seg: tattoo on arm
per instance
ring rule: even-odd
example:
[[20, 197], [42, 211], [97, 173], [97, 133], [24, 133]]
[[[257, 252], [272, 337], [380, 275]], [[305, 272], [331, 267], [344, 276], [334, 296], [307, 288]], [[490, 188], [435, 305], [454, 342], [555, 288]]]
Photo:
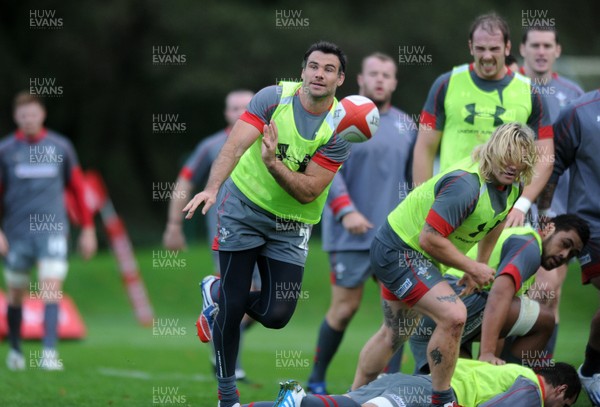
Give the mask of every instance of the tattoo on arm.
[[430, 356], [435, 365], [438, 365], [442, 363], [442, 361], [443, 357], [441, 352], [440, 352], [438, 347], [435, 348], [435, 349], [430, 352]]
[[431, 233], [440, 236], [442, 236], [439, 232], [426, 222], [423, 228], [423, 230], [427, 233]]
[[452, 294], [452, 295], [437, 297], [436, 297], [439, 302], [447, 302], [456, 303], [458, 299], [458, 297], [456, 294]]

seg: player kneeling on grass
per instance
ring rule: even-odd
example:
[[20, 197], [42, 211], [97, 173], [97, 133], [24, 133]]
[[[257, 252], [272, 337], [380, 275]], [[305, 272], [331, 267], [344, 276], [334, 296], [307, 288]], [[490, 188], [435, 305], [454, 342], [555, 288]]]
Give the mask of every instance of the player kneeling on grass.
[[[461, 342], [461, 356], [471, 357], [472, 342], [481, 339], [479, 360], [497, 364], [504, 364], [505, 360], [515, 363], [526, 364], [534, 368], [541, 367], [554, 363], [544, 349], [553, 331], [554, 323], [552, 310], [527, 297], [525, 292], [533, 283], [537, 271], [540, 266], [549, 271], [567, 262], [572, 258], [579, 255], [589, 239], [590, 231], [587, 222], [576, 215], [561, 215], [549, 221], [540, 233], [529, 227], [516, 227], [504, 229], [490, 257], [489, 266], [498, 271], [491, 287], [485, 287], [483, 291], [473, 293], [465, 297], [463, 301], [467, 307], [467, 320]], [[415, 357], [415, 373], [429, 374], [426, 351], [431, 332], [435, 326], [435, 322], [427, 317], [423, 317], [420, 322], [411, 327], [413, 331], [410, 339], [411, 349]], [[458, 294], [463, 290], [456, 284], [463, 273], [455, 269], [449, 269], [444, 277]], [[511, 337], [505, 352], [501, 355], [497, 354], [497, 347], [499, 339]], [[471, 257], [477, 256], [475, 248], [467, 254]], [[395, 304], [385, 299], [393, 310]], [[385, 334], [393, 335], [395, 331], [391, 330]]]
[[[394, 326], [414, 320], [409, 312], [410, 308], [433, 318], [437, 323], [428, 345], [427, 356], [432, 367], [432, 406], [453, 406], [453, 396], [450, 390], [450, 380], [458, 354], [459, 344], [466, 318], [466, 307], [442, 276], [443, 267], [455, 267], [466, 272], [463, 279], [470, 290], [492, 283], [495, 271], [486, 264], [490, 254], [504, 226], [503, 222], [522, 191], [523, 187], [531, 179], [537, 156], [533, 132], [528, 126], [518, 123], [508, 123], [497, 127], [488, 142], [474, 151], [473, 157], [462, 161], [413, 190], [399, 206], [388, 216], [386, 224], [379, 229], [371, 247], [371, 262], [377, 277], [397, 301], [400, 309], [394, 316], [389, 309], [384, 309], [385, 321], [394, 321]], [[373, 337], [362, 349], [353, 386], [353, 390], [373, 380], [383, 368], [376, 362], [391, 357], [390, 348], [399, 346], [411, 335], [409, 330], [395, 343], [385, 347], [375, 343]], [[477, 262], [465, 255], [477, 242], [481, 242]]]
[[[569, 407], [575, 403], [581, 390], [581, 385], [575, 368], [568, 364], [558, 362], [546, 368], [534, 369], [516, 364], [494, 365], [484, 362], [466, 359], [458, 359], [454, 373], [451, 379], [451, 391], [460, 406], [469, 407]], [[401, 373], [396, 373], [383, 376], [360, 388], [343, 395], [331, 396], [307, 395], [297, 381], [288, 381], [280, 384], [281, 388], [276, 402], [255, 402], [244, 407], [426, 407], [431, 405], [432, 377], [427, 375], [409, 375]]]

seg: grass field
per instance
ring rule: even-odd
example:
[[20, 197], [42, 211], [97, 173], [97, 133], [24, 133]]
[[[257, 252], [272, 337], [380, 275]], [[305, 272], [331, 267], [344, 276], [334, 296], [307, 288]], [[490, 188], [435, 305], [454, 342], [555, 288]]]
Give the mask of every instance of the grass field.
[[[13, 373], [6, 370], [4, 360], [7, 349], [6, 341], [2, 345], [0, 372], [0, 406], [177, 406], [216, 407], [216, 383], [209, 364], [209, 349], [196, 338], [194, 324], [201, 305], [198, 282], [212, 270], [208, 248], [196, 247], [179, 254], [177, 260], [168, 267], [159, 267], [153, 259], [165, 254], [159, 249], [140, 249], [136, 253], [154, 307], [157, 326], [144, 328], [136, 322], [121, 282], [115, 259], [110, 253], [101, 253], [92, 261], [87, 263], [73, 256], [65, 290], [76, 302], [88, 328], [87, 339], [60, 343], [59, 352], [66, 370], [60, 372], [48, 372], [34, 369]], [[303, 294], [292, 320], [285, 329], [277, 331], [255, 326], [246, 334], [243, 346], [243, 364], [252, 384], [239, 384], [243, 402], [275, 399], [280, 379], [295, 378], [305, 383], [310, 371], [317, 332], [329, 302], [329, 279], [327, 261], [318, 241], [313, 240], [304, 278]], [[582, 360], [589, 328], [589, 322], [597, 306], [597, 295], [592, 287], [581, 287], [579, 273], [570, 273], [563, 291], [562, 318], [556, 358], [578, 366]], [[330, 392], [343, 393], [350, 386], [361, 347], [382, 321], [375, 284], [369, 282], [361, 309], [353, 321], [329, 370], [328, 387]], [[40, 342], [24, 343], [24, 354], [41, 350]], [[413, 363], [408, 352], [402, 371], [411, 372]], [[589, 406], [587, 396], [583, 392], [576, 406]]]

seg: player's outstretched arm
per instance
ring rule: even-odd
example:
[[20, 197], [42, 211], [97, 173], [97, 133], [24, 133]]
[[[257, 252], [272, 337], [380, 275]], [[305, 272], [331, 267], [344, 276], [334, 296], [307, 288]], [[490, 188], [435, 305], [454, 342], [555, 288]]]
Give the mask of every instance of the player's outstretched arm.
[[412, 172], [414, 184], [418, 185], [430, 179], [433, 175], [433, 167], [434, 161], [441, 139], [442, 135], [441, 131], [428, 128], [422, 126], [419, 130], [416, 141], [413, 153], [413, 165]]
[[270, 173], [284, 190], [302, 204], [306, 204], [313, 201], [324, 191], [328, 184], [332, 182], [335, 173], [318, 165], [311, 160], [307, 166], [304, 173], [292, 171], [276, 158], [276, 152], [278, 140], [277, 128], [275, 122], [271, 121], [269, 125], [264, 125], [262, 145], [262, 155], [263, 161]]
[[239, 119], [234, 126], [219, 154], [213, 163], [207, 184], [204, 190], [198, 194], [183, 208], [183, 212], [187, 212], [186, 219], [190, 219], [200, 205], [205, 204], [201, 211], [204, 216], [210, 207], [215, 203], [217, 194], [222, 184], [230, 175], [241, 157], [256, 140], [260, 134], [258, 130], [253, 126]]
[[501, 331], [506, 322], [512, 301], [515, 294], [515, 286], [512, 278], [508, 275], [500, 275], [495, 280], [488, 297], [484, 311], [482, 326], [480, 347], [481, 347], [479, 360], [488, 362], [495, 365], [505, 364], [506, 362], [496, 356], [497, 345]]
[[194, 186], [192, 182], [182, 177], [178, 177], [172, 196], [169, 203], [168, 216], [167, 222], [163, 236], [163, 246], [170, 250], [180, 250], [186, 248], [186, 244], [185, 237], [182, 230], [182, 220], [183, 222], [182, 211], [186, 204], [186, 199], [191, 193]]

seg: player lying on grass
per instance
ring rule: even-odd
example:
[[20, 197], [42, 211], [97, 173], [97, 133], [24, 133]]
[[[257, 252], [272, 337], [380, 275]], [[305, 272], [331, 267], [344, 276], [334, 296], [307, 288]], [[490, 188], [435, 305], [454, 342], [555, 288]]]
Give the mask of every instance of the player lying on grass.
[[[549, 367], [535, 371], [527, 367], [515, 364], [494, 365], [484, 362], [466, 359], [458, 359], [451, 381], [451, 388], [460, 406], [469, 407], [542, 407], [566, 407], [574, 405], [582, 388], [575, 368], [565, 363], [556, 363]], [[301, 386], [295, 381], [283, 382], [276, 402], [254, 402], [244, 407], [326, 407], [330, 406], [343, 407], [421, 407], [431, 405], [432, 378], [427, 375], [408, 375], [401, 372], [384, 376], [358, 389], [341, 396], [330, 396], [306, 395]]]
[[[532, 282], [534, 275], [540, 266], [551, 270], [558, 264], [565, 263], [580, 252], [589, 237], [589, 228], [586, 222], [574, 215], [562, 215], [549, 222], [540, 234], [530, 228], [520, 227], [504, 229], [493, 250], [488, 265], [497, 271], [493, 285], [463, 298], [467, 311], [467, 320], [461, 341], [461, 355], [470, 357], [471, 342], [481, 336], [482, 360], [497, 364], [505, 363], [495, 355], [497, 340], [510, 336], [519, 337], [511, 345], [509, 361], [519, 363], [525, 358], [532, 367], [541, 366], [552, 361], [542, 361], [544, 347], [552, 332], [553, 319], [551, 310], [529, 299], [522, 300], [520, 296]], [[400, 311], [398, 301], [383, 288], [382, 293], [386, 318], [383, 325], [369, 343], [371, 358], [368, 365], [358, 365], [353, 389], [373, 380], [382, 370], [400, 336], [410, 336], [411, 349], [415, 357], [415, 373], [429, 374], [426, 349], [436, 323], [430, 318], [424, 317], [419, 321], [417, 316], [411, 321], [399, 320], [398, 315]], [[462, 273], [455, 269], [449, 269], [443, 277], [459, 295], [463, 289], [458, 283]], [[468, 254], [472, 258], [478, 253], [475, 246]]]
[[[486, 264], [498, 237], [503, 229], [506, 216], [533, 175], [533, 170], [537, 157], [533, 131], [524, 124], [508, 123], [498, 127], [489, 140], [474, 151], [472, 157], [464, 160], [414, 189], [388, 217], [386, 223], [379, 229], [371, 246], [371, 262], [376, 276], [397, 301], [398, 313], [393, 317], [398, 325], [413, 322], [411, 308], [434, 319], [437, 325], [428, 344], [427, 355], [431, 366], [433, 389], [432, 401], [434, 406], [443, 407], [451, 403], [450, 380], [458, 354], [462, 333], [467, 315], [466, 307], [442, 276], [448, 266], [466, 271], [464, 279], [470, 290], [493, 282], [495, 271]], [[360, 353], [358, 370], [372, 371], [372, 362], [383, 349], [373, 347], [369, 341]], [[466, 256], [467, 252], [480, 241], [477, 262]], [[404, 334], [394, 346], [400, 346], [409, 336]]]

